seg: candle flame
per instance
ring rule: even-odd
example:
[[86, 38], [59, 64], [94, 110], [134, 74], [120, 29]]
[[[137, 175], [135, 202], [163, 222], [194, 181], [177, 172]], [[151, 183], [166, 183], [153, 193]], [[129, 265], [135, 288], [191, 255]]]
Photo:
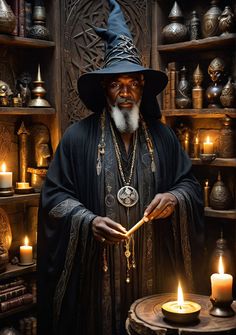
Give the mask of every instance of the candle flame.
[[219, 265], [218, 270], [219, 274], [224, 274], [224, 268], [222, 258], [222, 256], [220, 256], [219, 259]]
[[213, 142], [210, 141], [210, 137], [208, 135], [205, 143], [209, 143], [208, 144]]
[[6, 172], [6, 164], [4, 162], [1, 167], [2, 172]]
[[29, 242], [29, 240], [27, 236], [25, 236], [24, 243], [25, 246], [28, 246]]
[[178, 300], [178, 306], [181, 307], [184, 305], [184, 301], [183, 292], [179, 281], [178, 288], [178, 297], [177, 302]]
[[199, 140], [198, 137], [196, 137], [195, 142], [197, 144], [199, 144]]
[[208, 184], [208, 180], [205, 181], [205, 185], [207, 188]]

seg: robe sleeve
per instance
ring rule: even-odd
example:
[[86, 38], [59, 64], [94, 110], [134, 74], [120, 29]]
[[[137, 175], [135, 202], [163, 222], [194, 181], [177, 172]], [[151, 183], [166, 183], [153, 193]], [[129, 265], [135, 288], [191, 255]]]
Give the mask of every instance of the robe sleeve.
[[[39, 334], [52, 334], [53, 325], [51, 320], [57, 321], [60, 311], [63, 298], [71, 273], [79, 239], [83, 236], [83, 248], [81, 245], [80, 264], [86, 263], [86, 243], [91, 237], [91, 222], [96, 215], [88, 209], [80, 202], [78, 190], [78, 180], [76, 180], [76, 172], [73, 165], [73, 152], [71, 149], [74, 140], [71, 136], [71, 129], [65, 133], [60, 143], [48, 171], [44, 185], [42, 188], [39, 210], [38, 237], [37, 265], [38, 267], [38, 284], [37, 288], [38, 292], [39, 319]], [[77, 145], [79, 145], [79, 136], [78, 141]]]

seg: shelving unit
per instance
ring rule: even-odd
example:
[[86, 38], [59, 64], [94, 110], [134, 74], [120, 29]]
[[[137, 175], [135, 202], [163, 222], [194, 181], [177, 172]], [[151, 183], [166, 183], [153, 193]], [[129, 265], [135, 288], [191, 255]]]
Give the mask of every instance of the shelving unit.
[[[216, 158], [211, 161], [204, 161], [200, 158], [191, 158], [194, 174], [198, 179], [203, 189], [207, 179], [209, 183], [210, 191], [217, 179], [217, 175], [220, 170], [222, 179], [230, 190], [234, 200], [234, 208], [227, 210], [215, 210], [209, 207], [204, 207], [204, 217], [206, 232], [206, 245], [209, 255], [209, 259], [216, 245], [216, 241], [220, 236], [222, 231], [224, 237], [227, 241], [235, 264], [236, 264], [236, 171], [236, 149], [235, 152], [235, 157], [227, 158], [221, 158], [218, 151], [219, 143], [220, 130], [222, 126], [222, 120], [226, 117], [231, 118], [234, 131], [236, 136], [236, 108], [209, 108], [205, 96], [205, 91], [212, 82], [208, 73], [208, 67], [210, 63], [214, 58], [219, 57], [223, 59], [225, 63], [225, 74], [230, 75], [235, 83], [236, 81], [236, 64], [235, 60], [236, 52], [236, 31], [228, 34], [170, 44], [163, 44], [162, 34], [162, 30], [166, 25], [170, 23], [168, 16], [172, 8], [174, 1], [167, 0], [166, 2], [157, 2], [153, 4], [153, 13], [154, 21], [158, 27], [153, 29], [157, 42], [156, 48], [152, 55], [152, 60], [154, 65], [164, 71], [168, 68], [168, 64], [174, 62], [179, 71], [184, 65], [187, 70], [187, 79], [191, 86], [193, 86], [192, 74], [199, 63], [203, 76], [203, 81], [201, 85], [203, 89], [203, 108], [199, 109], [190, 108], [186, 109], [168, 108], [164, 109], [165, 95], [162, 96], [162, 111], [163, 121], [176, 130], [182, 124], [187, 126], [189, 130], [190, 144], [193, 148], [193, 140], [197, 133], [200, 137], [200, 150], [202, 150], [205, 136], [212, 132], [214, 146], [216, 149]], [[190, 2], [187, 0], [181, 0], [177, 2], [182, 11], [184, 18], [184, 23], [188, 25], [193, 9], [197, 12], [201, 24], [203, 19], [203, 15], [210, 7], [210, 1], [201, 0], [197, 2]], [[222, 0], [218, 5], [223, 10], [226, 5], [231, 6], [235, 10], [235, 5], [233, 1], [226, 1]], [[193, 157], [193, 151], [189, 150], [189, 154]], [[236, 276], [236, 268], [235, 266], [233, 275]], [[224, 86], [227, 80], [225, 79], [222, 84]], [[236, 285], [234, 288], [234, 294], [236, 294]]]
[[[33, 87], [37, 76], [38, 64], [40, 64], [42, 78], [46, 92], [45, 98], [50, 104], [50, 108], [11, 107], [0, 107], [0, 131], [6, 132], [6, 137], [11, 144], [7, 153], [3, 158], [7, 166], [7, 171], [13, 171], [13, 187], [19, 179], [19, 148], [17, 131], [23, 121], [27, 130], [33, 125], [41, 123], [48, 127], [50, 135], [51, 155], [54, 153], [61, 136], [61, 94], [61, 73], [60, 22], [60, 3], [57, 1], [45, 1], [46, 17], [46, 24], [50, 34], [50, 40], [43, 40], [0, 34], [0, 60], [4, 65], [4, 71], [0, 71], [1, 75], [5, 75], [0, 80], [7, 82], [13, 91], [16, 80], [22, 72], [27, 72], [31, 75]], [[36, 225], [31, 222], [32, 215], [32, 211], [36, 212], [40, 197], [40, 193], [30, 193], [28, 194], [16, 194], [6, 197], [0, 197], [0, 207], [7, 213], [13, 236], [12, 245], [9, 251], [10, 259], [14, 256], [19, 256], [19, 247], [22, 243], [25, 235], [34, 236], [34, 242], [36, 238]], [[36, 266], [36, 262], [30, 266], [23, 266], [8, 264], [6, 271], [0, 274], [0, 284], [11, 282], [15, 278], [23, 278], [27, 284], [27, 280], [35, 280]], [[5, 324], [9, 324], [9, 320], [14, 320], [17, 325], [17, 320], [28, 315], [35, 311], [36, 301], [10, 310], [0, 314], [0, 330]], [[35, 213], [34, 221], [38, 220]], [[2, 135], [2, 142], [4, 139], [4, 135]], [[37, 247], [33, 243], [33, 248]], [[31, 165], [28, 167], [35, 167]]]

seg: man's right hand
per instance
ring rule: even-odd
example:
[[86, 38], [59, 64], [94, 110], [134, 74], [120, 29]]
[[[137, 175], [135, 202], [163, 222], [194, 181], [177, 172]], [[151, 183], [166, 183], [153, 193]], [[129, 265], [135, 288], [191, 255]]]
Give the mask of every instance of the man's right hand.
[[122, 225], [114, 221], [107, 217], [104, 217], [98, 216], [93, 219], [92, 224], [92, 229], [94, 237], [97, 241], [104, 242], [111, 244], [118, 243], [127, 239], [127, 236], [125, 235], [127, 231]]

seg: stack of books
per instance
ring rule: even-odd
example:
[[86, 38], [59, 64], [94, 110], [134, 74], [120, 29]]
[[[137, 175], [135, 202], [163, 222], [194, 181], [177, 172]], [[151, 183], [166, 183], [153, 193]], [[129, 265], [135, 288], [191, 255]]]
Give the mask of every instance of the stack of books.
[[15, 36], [26, 37], [30, 28], [32, 25], [32, 4], [30, 0], [7, 0], [8, 5], [10, 6], [13, 12], [16, 17], [16, 23], [15, 28], [11, 34]]
[[29, 304], [33, 302], [33, 296], [32, 294], [28, 292], [27, 288], [23, 279], [16, 279], [16, 280], [2, 284], [0, 286], [0, 313], [3, 313], [23, 305]]

